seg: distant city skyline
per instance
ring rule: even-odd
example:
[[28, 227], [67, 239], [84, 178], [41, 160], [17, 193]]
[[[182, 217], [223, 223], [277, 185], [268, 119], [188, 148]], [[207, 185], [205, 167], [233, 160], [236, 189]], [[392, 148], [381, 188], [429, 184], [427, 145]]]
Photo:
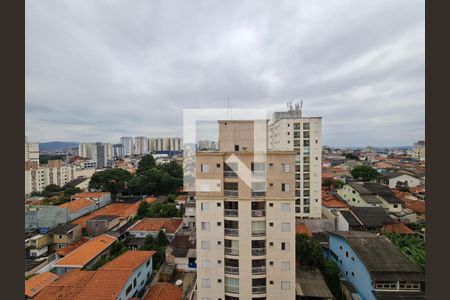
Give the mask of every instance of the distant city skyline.
[[423, 0], [375, 1], [253, 1], [238, 2], [224, 1], [193, 2], [179, 1], [57, 1], [26, 1], [26, 80], [25, 84], [26, 134], [31, 141], [118, 142], [121, 136], [182, 137], [183, 108], [227, 108], [229, 102], [233, 108], [264, 108], [269, 112], [286, 110], [286, 101], [304, 101], [304, 116], [323, 116], [323, 144], [343, 147], [366, 146], [396, 146], [411, 145], [425, 137], [425, 21]]

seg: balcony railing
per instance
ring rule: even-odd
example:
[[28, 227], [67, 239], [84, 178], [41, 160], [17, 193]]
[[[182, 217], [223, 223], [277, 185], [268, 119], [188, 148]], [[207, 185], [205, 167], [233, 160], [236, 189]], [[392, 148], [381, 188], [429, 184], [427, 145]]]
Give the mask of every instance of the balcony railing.
[[266, 286], [253, 286], [252, 289], [253, 294], [259, 294], [266, 293]]
[[252, 267], [252, 274], [255, 275], [265, 274], [266, 272], [266, 266], [260, 266], [258, 267]]
[[264, 217], [266, 215], [266, 211], [264, 209], [260, 209], [258, 210], [252, 210], [251, 212], [251, 216], [254, 217]]
[[266, 234], [266, 230], [264, 229], [253, 229], [252, 232], [252, 236], [257, 237], [261, 236], [265, 236]]
[[266, 195], [266, 191], [252, 191], [251, 194], [252, 197], [265, 197]]
[[231, 228], [225, 228], [224, 231], [225, 235], [232, 236], [239, 236], [239, 229]]
[[237, 178], [238, 176], [238, 174], [234, 171], [224, 171], [224, 177], [227, 178]]
[[225, 246], [224, 251], [226, 255], [231, 255], [238, 256], [239, 254], [239, 250], [238, 248], [234, 248], [226, 247]]
[[232, 293], [237, 293], [235, 294], [239, 293], [239, 286], [237, 286], [225, 285], [225, 292]]
[[239, 267], [229, 266], [225, 266], [225, 272], [226, 274], [239, 275]]
[[233, 217], [238, 217], [239, 213], [238, 215], [238, 209], [224, 209], [224, 216]]
[[258, 256], [265, 255], [266, 253], [266, 248], [252, 248], [252, 255], [254, 256]]
[[264, 177], [266, 176], [266, 172], [264, 171], [253, 171], [252, 173], [252, 177]]
[[237, 191], [239, 190], [224, 190], [224, 195], [230, 197], [237, 197], [239, 192]]

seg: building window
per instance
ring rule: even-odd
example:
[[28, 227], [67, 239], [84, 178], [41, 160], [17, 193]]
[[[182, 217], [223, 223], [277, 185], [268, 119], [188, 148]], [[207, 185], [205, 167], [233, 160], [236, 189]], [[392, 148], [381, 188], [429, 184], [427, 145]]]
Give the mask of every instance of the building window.
[[220, 283], [223, 281], [220, 279], [218, 279], [217, 282]]
[[220, 265], [222, 262], [221, 260], [218, 260], [217, 263], [218, 264]]
[[289, 290], [290, 288], [290, 281], [282, 281], [281, 284], [281, 289], [284, 290]]
[[234, 151], [239, 151], [239, 145], [235, 145], [234, 148], [235, 148]]
[[273, 203], [271, 201], [269, 204], [269, 207], [273, 207]]
[[272, 227], [274, 226], [274, 223], [273, 222], [269, 222], [269, 226]]
[[269, 263], [270, 266], [273, 266], [274, 264], [273, 260], [272, 262], [271, 260]]
[[281, 211], [284, 212], [289, 212], [290, 210], [290, 204], [288, 203], [282, 203], [281, 206]]
[[275, 244], [273, 242], [269, 242], [269, 246], [273, 246]]
[[221, 227], [219, 226], [221, 226], [221, 222], [217, 222], [217, 226]]
[[209, 231], [210, 229], [210, 222], [201, 222], [201, 229], [204, 231]]
[[201, 209], [202, 211], [206, 211], [209, 210], [209, 203], [201, 203]]
[[286, 163], [283, 163], [281, 164], [282, 168], [282, 172], [287, 173], [291, 172], [290, 171], [290, 165]]
[[346, 253], [346, 257], [349, 257], [349, 254], [347, 250]]
[[210, 279], [202, 279], [202, 287], [205, 288], [210, 288]]
[[205, 268], [210, 268], [210, 260], [202, 260], [202, 267]]
[[290, 188], [289, 184], [285, 183], [282, 183], [281, 186], [281, 191], [284, 192], [289, 192], [290, 190]]
[[220, 164], [216, 164], [216, 167], [219, 168], [220, 168], [221, 165]]
[[290, 262], [282, 262], [281, 267], [282, 271], [289, 271], [290, 269]]
[[284, 232], [290, 232], [290, 223], [281, 223], [281, 231]]
[[210, 249], [210, 241], [201, 241], [201, 249], [206, 250]]
[[209, 169], [209, 168], [208, 164], [201, 164], [201, 173], [208, 173]]
[[281, 245], [281, 250], [285, 251], [289, 251], [290, 249], [290, 243], [288, 242], [282, 242]]

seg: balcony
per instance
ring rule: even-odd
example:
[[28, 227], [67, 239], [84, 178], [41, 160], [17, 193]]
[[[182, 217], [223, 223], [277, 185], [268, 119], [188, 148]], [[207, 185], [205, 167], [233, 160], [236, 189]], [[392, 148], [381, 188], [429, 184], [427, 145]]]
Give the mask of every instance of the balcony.
[[266, 286], [253, 286], [252, 289], [252, 293], [255, 294], [261, 294], [266, 293]]
[[252, 255], [255, 256], [261, 256], [266, 254], [266, 248], [252, 248]]
[[251, 216], [254, 217], [264, 217], [266, 214], [265, 209], [255, 209], [257, 210], [252, 210], [251, 212]]
[[239, 190], [224, 190], [224, 196], [231, 197], [238, 197], [239, 192], [237, 191]]
[[225, 266], [225, 272], [226, 274], [239, 275], [239, 267], [231, 266]]
[[224, 216], [229, 217], [238, 217], [239, 213], [238, 215], [238, 209], [224, 209]]
[[266, 230], [264, 229], [253, 229], [252, 232], [252, 236], [254, 237], [258, 237], [265, 236], [266, 234]]
[[239, 236], [239, 229], [235, 228], [225, 228], [224, 230], [224, 234], [228, 236]]
[[266, 274], [266, 266], [260, 266], [258, 267], [252, 267], [252, 274], [255, 275], [259, 275]]
[[232, 293], [234, 293], [238, 294], [239, 292], [239, 286], [237, 286], [225, 285], [225, 292]]
[[264, 171], [253, 171], [252, 173], [252, 177], [261, 178], [266, 176], [266, 172]]
[[238, 174], [234, 171], [224, 171], [224, 178], [238, 178]]
[[266, 195], [266, 191], [252, 191], [251, 194], [252, 197], [265, 197]]
[[225, 246], [224, 251], [226, 255], [231, 255], [238, 256], [239, 254], [239, 250], [238, 248], [234, 248], [226, 247]]

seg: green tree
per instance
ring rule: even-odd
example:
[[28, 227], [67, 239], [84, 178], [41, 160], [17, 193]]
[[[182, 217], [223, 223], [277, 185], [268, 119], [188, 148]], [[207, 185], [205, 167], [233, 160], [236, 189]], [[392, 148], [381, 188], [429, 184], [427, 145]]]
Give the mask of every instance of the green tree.
[[183, 177], [183, 168], [181, 164], [179, 162], [172, 160], [170, 162], [158, 165], [157, 168], [165, 172], [170, 175], [170, 176], [175, 178], [182, 179]]
[[62, 190], [62, 188], [55, 184], [50, 184], [43, 188], [42, 194], [46, 197], [54, 196], [59, 194]]
[[156, 238], [157, 243], [161, 246], [167, 246], [169, 243], [169, 241], [164, 231], [165, 230], [160, 229], [158, 233], [157, 240]]
[[154, 158], [153, 155], [149, 154], [150, 155], [145, 155], [139, 162], [137, 170], [136, 174], [137, 173], [138, 175], [142, 174], [148, 170], [152, 169], [156, 167], [156, 163]]
[[89, 189], [92, 190], [108, 191], [114, 196], [124, 191], [128, 181], [132, 178], [131, 174], [126, 170], [118, 168], [108, 169], [103, 171], [97, 172], [93, 174], [89, 183]]
[[76, 187], [68, 187], [64, 189], [64, 196], [71, 196], [77, 193], [78, 193], [82, 192], [80, 188]]
[[359, 157], [352, 153], [346, 153], [345, 155], [346, 159], [355, 160], [359, 160]]
[[296, 234], [296, 257], [302, 266], [313, 268], [317, 268], [321, 269], [323, 266], [324, 260], [321, 249], [320, 243], [310, 238], [304, 234]]
[[343, 299], [342, 298], [342, 293], [339, 273], [340, 275], [340, 270], [337, 264], [330, 260], [326, 260], [323, 265], [322, 274], [327, 285], [337, 300]]
[[147, 201], [141, 201], [139, 205], [138, 212], [137, 210], [137, 215], [140, 219], [141, 218], [145, 217], [148, 213], [148, 211], [149, 205]]
[[365, 165], [361, 166], [357, 166], [352, 169], [351, 173], [354, 179], [358, 180], [359, 181], [370, 181], [378, 178], [379, 174], [376, 170], [369, 166], [363, 166]]

